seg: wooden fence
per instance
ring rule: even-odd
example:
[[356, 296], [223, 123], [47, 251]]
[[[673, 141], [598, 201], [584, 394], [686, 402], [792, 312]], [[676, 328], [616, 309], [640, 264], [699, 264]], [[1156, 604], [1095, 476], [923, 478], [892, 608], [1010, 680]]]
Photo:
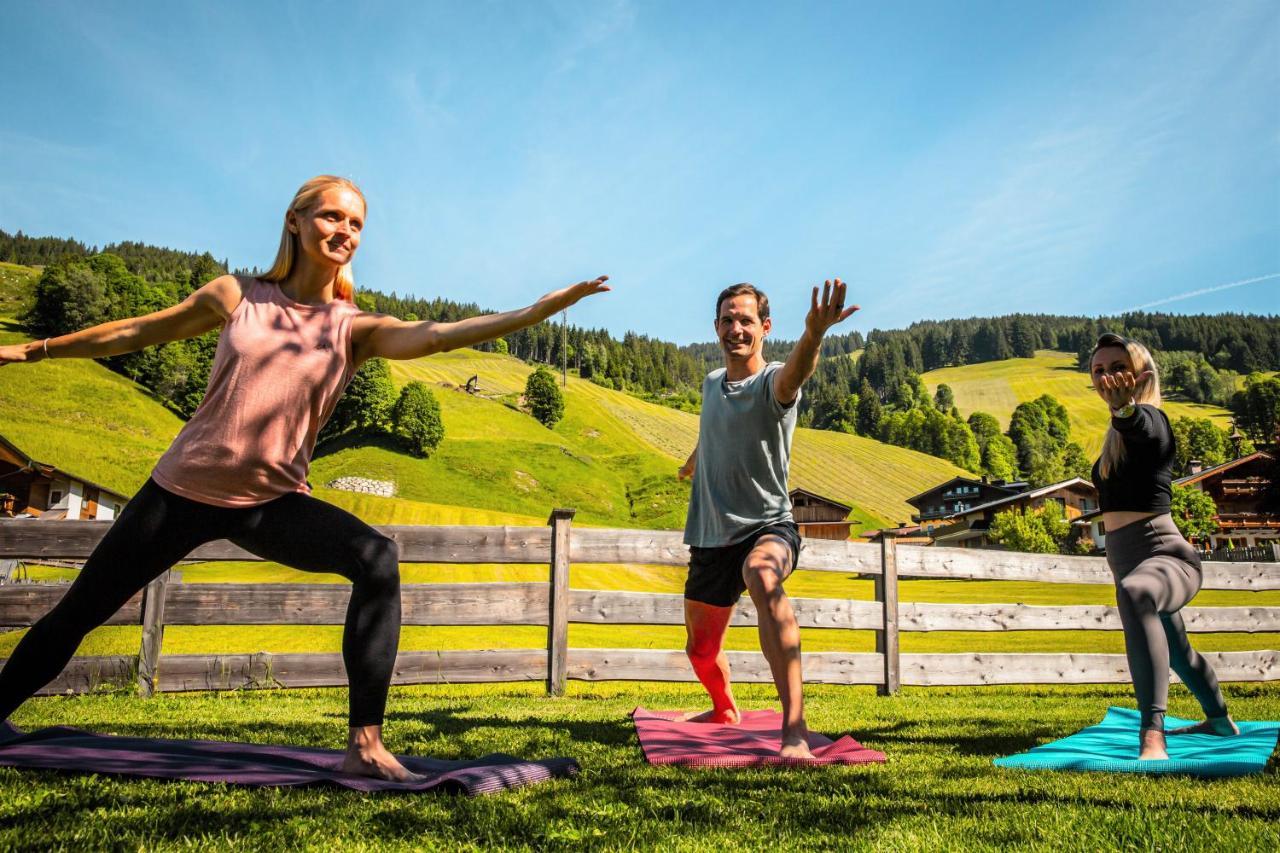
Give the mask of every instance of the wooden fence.
[[1205, 560], [1229, 562], [1280, 562], [1280, 545], [1274, 544], [1266, 544], [1254, 546], [1235, 548], [1222, 548], [1201, 552], [1201, 557]]
[[[573, 589], [569, 585], [570, 562], [686, 565], [687, 551], [678, 532], [571, 528], [572, 510], [555, 510], [546, 528], [389, 526], [380, 529], [398, 542], [404, 562], [543, 564], [549, 569], [546, 583], [405, 584], [402, 588], [404, 625], [545, 625], [547, 645], [533, 649], [399, 653], [394, 684], [545, 680], [549, 693], [562, 694], [567, 679], [687, 681], [695, 679], [682, 650], [568, 648], [568, 623], [683, 625], [681, 595]], [[876, 653], [817, 652], [804, 654], [805, 678], [811, 682], [876, 685], [886, 695], [905, 685], [973, 685], [1027, 683], [1096, 683], [1128, 681], [1124, 655], [1081, 653], [1035, 654], [984, 653], [900, 654], [900, 631], [989, 631], [1118, 630], [1121, 624], [1114, 606], [899, 603], [899, 577], [1112, 584], [1104, 559], [934, 547], [898, 547], [891, 536], [879, 544], [812, 540], [805, 543], [801, 569], [858, 574], [875, 578], [875, 601], [792, 598], [801, 627], [875, 630]], [[124, 606], [107, 624], [142, 624], [141, 648], [137, 656], [76, 657], [44, 694], [76, 692], [137, 681], [140, 692], [343, 685], [347, 681], [339, 654], [265, 654], [161, 655], [167, 625], [341, 625], [350, 591], [347, 584], [175, 584], [165, 574]], [[0, 521], [0, 559], [85, 558], [111, 523]], [[1189, 632], [1280, 632], [1280, 607], [1188, 607], [1182, 611]], [[0, 585], [0, 627], [28, 627], [58, 601], [66, 584]], [[1205, 563], [1204, 589], [1252, 591], [1280, 589], [1280, 563]], [[1266, 681], [1280, 678], [1280, 651], [1206, 653], [1222, 681]], [[768, 666], [760, 653], [729, 652], [736, 681], [771, 682]], [[225, 540], [199, 547], [190, 557], [207, 560], [258, 560]], [[754, 606], [746, 598], [733, 614], [732, 625], [756, 625]]]

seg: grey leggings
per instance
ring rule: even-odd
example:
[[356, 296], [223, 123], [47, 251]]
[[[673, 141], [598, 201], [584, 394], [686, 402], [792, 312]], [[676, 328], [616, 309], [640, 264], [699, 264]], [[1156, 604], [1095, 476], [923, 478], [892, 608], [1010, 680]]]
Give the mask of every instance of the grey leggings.
[[1190, 646], [1182, 618], [1177, 612], [1195, 597], [1202, 583], [1201, 563], [1197, 554], [1182, 536], [1168, 513], [1106, 532], [1106, 557], [1116, 581], [1117, 604], [1123, 627], [1129, 667], [1141, 715], [1141, 728], [1163, 729], [1171, 666], [1198, 700], [1207, 717], [1226, 717], [1227, 710], [1214, 672], [1206, 660]]

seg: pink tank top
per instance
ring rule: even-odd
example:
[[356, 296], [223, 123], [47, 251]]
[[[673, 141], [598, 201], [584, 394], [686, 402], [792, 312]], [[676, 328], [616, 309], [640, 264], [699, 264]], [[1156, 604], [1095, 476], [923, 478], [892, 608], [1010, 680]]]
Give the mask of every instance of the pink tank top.
[[243, 299], [221, 329], [205, 398], [153, 470], [152, 477], [161, 487], [186, 498], [221, 507], [255, 506], [292, 492], [310, 492], [305, 480], [317, 436], [352, 376], [351, 323], [359, 308], [340, 299], [319, 307], [301, 304], [287, 298], [276, 284], [253, 279], [245, 288]]

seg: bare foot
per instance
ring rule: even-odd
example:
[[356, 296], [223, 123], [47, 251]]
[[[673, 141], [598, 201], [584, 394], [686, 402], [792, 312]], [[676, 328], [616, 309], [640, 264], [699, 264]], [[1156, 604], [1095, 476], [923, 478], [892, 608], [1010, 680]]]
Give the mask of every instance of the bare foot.
[[790, 759], [812, 759], [813, 757], [807, 742], [808, 731], [806, 726], [801, 726], [792, 730], [784, 729], [781, 734], [781, 747], [779, 753], [780, 757]]
[[741, 715], [739, 710], [735, 705], [727, 708], [711, 710], [699, 713], [692, 713], [686, 714], [680, 718], [683, 722], [709, 723], [727, 725], [738, 725], [741, 721]]
[[1139, 760], [1167, 760], [1168, 756], [1164, 731], [1156, 729], [1143, 729], [1140, 734], [1140, 749]]
[[425, 779], [419, 774], [415, 774], [403, 766], [396, 757], [387, 750], [380, 736], [380, 726], [350, 728], [349, 742], [340, 770], [345, 773], [398, 782], [416, 782]]
[[1168, 730], [1165, 734], [1172, 735], [1205, 734], [1228, 737], [1240, 734], [1240, 730], [1229, 716], [1214, 718], [1209, 718], [1198, 724]]

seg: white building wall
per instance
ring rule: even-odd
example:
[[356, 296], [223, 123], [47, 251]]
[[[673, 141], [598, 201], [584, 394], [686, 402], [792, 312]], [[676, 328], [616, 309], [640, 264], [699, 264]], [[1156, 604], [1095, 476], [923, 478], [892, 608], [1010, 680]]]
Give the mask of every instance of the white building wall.
[[67, 511], [66, 518], [69, 520], [76, 520], [80, 518], [83, 504], [83, 486], [79, 481], [70, 480], [67, 498]]

